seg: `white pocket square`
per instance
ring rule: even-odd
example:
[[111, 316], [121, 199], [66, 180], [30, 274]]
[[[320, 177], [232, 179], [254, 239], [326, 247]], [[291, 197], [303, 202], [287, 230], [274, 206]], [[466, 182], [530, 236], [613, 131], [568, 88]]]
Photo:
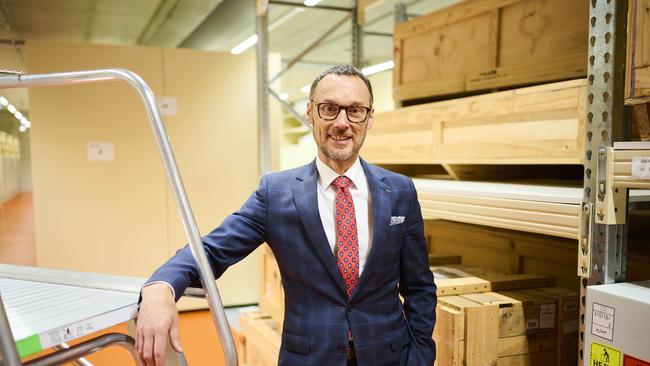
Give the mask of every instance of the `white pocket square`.
[[404, 223], [405, 219], [405, 217], [403, 216], [391, 216], [390, 221], [390, 226], [396, 225]]

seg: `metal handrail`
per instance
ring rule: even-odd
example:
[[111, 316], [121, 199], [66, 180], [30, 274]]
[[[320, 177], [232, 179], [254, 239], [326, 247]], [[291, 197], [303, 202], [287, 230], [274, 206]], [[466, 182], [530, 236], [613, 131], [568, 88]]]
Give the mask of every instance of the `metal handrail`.
[[199, 232], [175, 160], [155, 99], [153, 92], [142, 78], [129, 70], [116, 68], [84, 71], [26, 75], [16, 75], [0, 76], [0, 89], [45, 86], [86, 83], [118, 79], [125, 81], [136, 90], [144, 103], [167, 175], [172, 193], [175, 199], [190, 246], [191, 251], [197, 263], [202, 283], [207, 292], [208, 302], [224, 353], [227, 366], [238, 366], [236, 349], [223, 306], [215, 281], [214, 275], [208, 262]]
[[7, 366], [20, 366], [21, 364], [17, 349], [13, 337], [2, 299], [0, 293], [0, 365]]
[[143, 366], [135, 348], [135, 342], [133, 338], [127, 335], [119, 333], [109, 333], [89, 340], [67, 348], [61, 349], [55, 352], [30, 361], [24, 364], [24, 366], [50, 366], [59, 365], [74, 361], [83, 357], [101, 350], [106, 347], [113, 345], [119, 346], [127, 350], [135, 361], [137, 366]]

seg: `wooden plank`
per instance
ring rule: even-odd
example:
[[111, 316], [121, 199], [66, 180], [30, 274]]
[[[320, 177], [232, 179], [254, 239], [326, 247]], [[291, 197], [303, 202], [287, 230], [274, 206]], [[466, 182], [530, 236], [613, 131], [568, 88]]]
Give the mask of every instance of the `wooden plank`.
[[[503, 357], [521, 355], [539, 352], [556, 350], [557, 336], [554, 332], [545, 332], [536, 334], [520, 336], [499, 338], [498, 343], [498, 357]], [[565, 363], [561, 365], [570, 365]]]
[[434, 275], [435, 281], [438, 287], [437, 292], [438, 296], [478, 293], [499, 290], [546, 287], [554, 285], [555, 281], [552, 276], [529, 274], [506, 274], [487, 271], [475, 268], [470, 268], [459, 265], [454, 266], [436, 266], [430, 267]]
[[642, 104], [640, 105], [634, 105], [633, 108], [637, 129], [639, 136], [640, 140], [645, 141], [650, 141], [650, 109], [648, 108], [648, 104]]
[[650, 102], [650, 15], [647, 11], [650, 6], [650, 0], [628, 0], [628, 33], [627, 37], [626, 58], [625, 103], [629, 105], [636, 104], [645, 103]]
[[[452, 309], [463, 314], [464, 318], [464, 354], [463, 363], [468, 365], [491, 364], [495, 363], [497, 358], [497, 344], [498, 326], [497, 322], [498, 314], [498, 306], [490, 304], [480, 304], [474, 301], [458, 296], [442, 296], [438, 298], [438, 305]], [[447, 362], [451, 359], [448, 354], [443, 362]], [[441, 335], [442, 338], [449, 335], [446, 333]]]
[[498, 306], [494, 305], [486, 305], [482, 306], [465, 308], [466, 321], [465, 319], [465, 361], [467, 365], [492, 364], [497, 357], [497, 346], [498, 326], [497, 322], [499, 311]]
[[586, 76], [587, 61], [588, 3], [583, 1], [546, 0], [477, 0], [462, 2], [397, 25], [394, 34], [395, 54], [394, 95], [396, 100], [407, 100], [456, 93], [471, 90], [483, 90], [498, 87], [521, 85]]
[[528, 290], [519, 290], [515, 291], [502, 291], [497, 294], [506, 301], [510, 301], [512, 306], [500, 307], [500, 326], [499, 333], [500, 337], [518, 336], [551, 331], [555, 332], [557, 325], [557, 299], [541, 294], [532, 292]]
[[582, 164], [584, 143], [584, 120], [580, 114], [586, 101], [584, 97], [585, 80], [578, 80], [551, 84], [540, 87], [525, 88], [472, 97], [462, 98], [407, 107], [375, 114], [375, 124], [369, 132], [363, 156], [373, 163], [393, 164]]
[[436, 361], [435, 366], [459, 366], [463, 365], [464, 355], [464, 339], [465, 335], [464, 320], [464, 315], [463, 311], [442, 305], [436, 306], [436, 324], [433, 334], [433, 338], [436, 343], [437, 348]]
[[551, 366], [556, 365], [555, 360], [555, 351], [547, 351], [543, 352], [533, 353], [513, 356], [499, 357], [497, 360], [496, 366]]
[[281, 324], [284, 317], [284, 292], [279, 269], [276, 261], [270, 248], [265, 243], [261, 248], [260, 252], [259, 291], [259, 305], [262, 311], [268, 314]]
[[455, 264], [461, 264], [462, 260], [461, 256], [456, 254], [446, 253], [429, 253], [428, 257], [429, 265], [432, 266], [446, 265]]

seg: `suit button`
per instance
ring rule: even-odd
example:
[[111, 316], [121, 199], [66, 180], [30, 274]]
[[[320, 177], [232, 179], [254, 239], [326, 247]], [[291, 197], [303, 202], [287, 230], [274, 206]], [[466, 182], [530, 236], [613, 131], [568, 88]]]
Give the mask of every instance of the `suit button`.
[[347, 347], [342, 344], [339, 344], [337, 348], [337, 351], [340, 353], [346, 353], [347, 349], [345, 348]]

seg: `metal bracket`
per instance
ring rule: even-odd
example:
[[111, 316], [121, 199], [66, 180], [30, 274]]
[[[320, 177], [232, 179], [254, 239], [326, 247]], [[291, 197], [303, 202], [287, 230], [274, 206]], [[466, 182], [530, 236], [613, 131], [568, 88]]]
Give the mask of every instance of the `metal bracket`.
[[578, 276], [582, 278], [589, 278], [591, 275], [591, 256], [590, 252], [591, 246], [591, 238], [592, 222], [591, 218], [593, 215], [593, 204], [584, 202], [582, 203], [581, 218], [581, 223], [579, 240], [578, 251]]

